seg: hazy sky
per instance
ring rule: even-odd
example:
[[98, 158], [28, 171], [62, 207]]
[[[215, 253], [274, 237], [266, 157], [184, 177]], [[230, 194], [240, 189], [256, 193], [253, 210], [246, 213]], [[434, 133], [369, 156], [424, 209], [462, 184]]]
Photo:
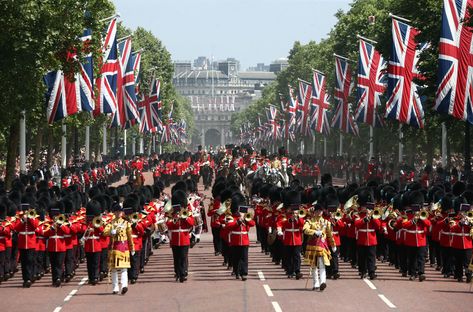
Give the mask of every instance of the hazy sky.
[[124, 24], [133, 29], [140, 26], [152, 31], [154, 35], [161, 39], [172, 55], [173, 60], [192, 60], [200, 56], [214, 56], [215, 60], [233, 57], [240, 60], [242, 70], [261, 62], [268, 64], [272, 61], [281, 57], [286, 57], [295, 40], [305, 43], [311, 40], [318, 41], [326, 36], [336, 21], [334, 14], [340, 9], [347, 11], [351, 0], [113, 0]]

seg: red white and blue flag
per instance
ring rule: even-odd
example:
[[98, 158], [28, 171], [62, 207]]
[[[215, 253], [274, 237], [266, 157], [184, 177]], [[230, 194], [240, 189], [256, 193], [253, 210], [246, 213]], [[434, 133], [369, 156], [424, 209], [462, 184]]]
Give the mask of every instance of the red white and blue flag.
[[295, 135], [297, 124], [296, 116], [298, 105], [298, 99], [296, 93], [296, 91], [291, 86], [287, 86], [289, 87], [289, 100], [287, 108], [287, 119], [286, 123], [287, 133], [287, 137], [289, 137], [293, 142], [295, 139]]
[[473, 0], [443, 0], [444, 5], [442, 16], [442, 26], [439, 50], [438, 89], [436, 95], [436, 102], [435, 109], [440, 112], [449, 114], [458, 119], [465, 120], [473, 124], [473, 47], [472, 49], [473, 28], [465, 24], [470, 20], [470, 15], [468, 10], [473, 7]]
[[318, 71], [314, 71], [313, 74], [312, 98], [311, 105], [312, 110], [311, 115], [310, 128], [314, 130], [319, 133], [328, 134], [330, 133], [330, 127], [327, 115], [327, 112], [330, 106], [329, 101], [329, 96], [326, 91], [326, 79], [325, 75]]
[[297, 121], [298, 129], [300, 129], [300, 133], [304, 135], [309, 135], [309, 113], [310, 105], [312, 97], [312, 86], [309, 82], [299, 79], [299, 107], [298, 112], [299, 116]]
[[112, 122], [112, 126], [126, 128], [127, 122], [139, 119], [139, 114], [137, 108], [137, 99], [135, 91], [134, 63], [132, 56], [132, 46], [131, 39], [128, 38], [118, 43], [118, 48], [120, 52], [120, 64], [118, 73], [117, 108], [113, 116]]
[[340, 129], [343, 132], [358, 135], [358, 127], [354, 120], [353, 116], [350, 111], [350, 106], [348, 99], [352, 89], [351, 78], [351, 69], [347, 60], [336, 55], [335, 60], [335, 91], [334, 98], [337, 104], [337, 106], [333, 117], [331, 127]]
[[421, 98], [418, 92], [420, 88], [413, 80], [423, 78], [417, 69], [417, 65], [420, 53], [427, 47], [427, 44], [422, 44], [418, 46], [415, 39], [419, 32], [417, 29], [393, 17], [392, 20], [392, 29], [393, 41], [391, 54], [388, 69], [388, 100], [386, 106], [386, 118], [398, 120], [401, 123], [409, 124], [414, 127], [420, 128], [424, 128], [424, 113]]
[[[93, 77], [93, 66], [91, 53], [88, 53], [85, 57], [84, 63], [80, 63], [80, 72], [73, 74], [66, 74], [61, 70], [51, 72], [44, 76], [44, 80], [48, 88], [47, 99], [48, 97], [47, 114], [48, 123], [51, 124], [68, 116], [73, 115], [81, 111], [86, 111], [90, 112], [94, 110]], [[88, 28], [80, 38], [86, 50], [91, 39], [91, 32]], [[76, 53], [70, 52], [67, 57], [70, 62], [76, 59]]]
[[373, 45], [360, 38], [359, 47], [358, 76], [357, 87], [357, 108], [354, 115], [357, 122], [365, 123], [374, 127], [381, 127], [383, 122], [376, 109], [381, 105], [381, 98], [385, 90], [385, 86], [383, 82], [385, 75], [384, 70], [386, 63], [380, 53], [375, 48]]
[[160, 97], [160, 81], [157, 79], [153, 79], [149, 96], [145, 96], [143, 100], [138, 105], [140, 113], [140, 132], [150, 132], [154, 133], [162, 130], [161, 113], [162, 113], [161, 108], [162, 103]]
[[96, 83], [98, 90], [95, 108], [94, 115], [113, 113], [116, 111], [117, 103], [117, 98], [118, 76], [119, 66], [116, 35], [117, 33], [117, 21], [114, 17], [107, 28], [103, 42], [102, 55], [102, 63], [100, 71], [100, 76], [97, 78]]
[[137, 51], [132, 54], [133, 67], [134, 71], [135, 85], [135, 92], [137, 96], [140, 92], [141, 64], [141, 51]]

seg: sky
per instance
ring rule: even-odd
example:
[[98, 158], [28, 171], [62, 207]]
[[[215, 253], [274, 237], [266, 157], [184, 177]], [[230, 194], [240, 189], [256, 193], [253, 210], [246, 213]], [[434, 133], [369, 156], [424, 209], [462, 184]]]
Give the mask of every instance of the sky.
[[337, 21], [334, 15], [339, 9], [347, 11], [352, 0], [112, 0], [121, 16], [121, 20], [125, 26], [134, 29], [139, 26], [151, 31], [157, 37], [161, 40], [172, 55], [172, 60], [191, 61], [200, 56], [212, 57], [216, 60], [222, 60], [228, 57], [233, 57], [240, 61], [242, 70], [261, 62], [267, 64], [279, 58], [287, 57], [295, 41], [306, 43], [312, 40], [319, 41], [324, 38]]

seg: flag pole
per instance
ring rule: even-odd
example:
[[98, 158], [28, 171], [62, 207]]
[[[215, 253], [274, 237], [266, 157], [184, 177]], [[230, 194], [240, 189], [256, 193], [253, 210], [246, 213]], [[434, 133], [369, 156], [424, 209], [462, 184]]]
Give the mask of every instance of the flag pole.
[[90, 127], [88, 124], [85, 128], [85, 160], [88, 161], [90, 160]]
[[102, 153], [103, 155], [107, 155], [107, 127], [104, 123], [103, 128], [103, 148]]
[[327, 156], [327, 139], [325, 135], [324, 136], [324, 152], [323, 150], [324, 158], [328, 157]]
[[[26, 126], [25, 111], [23, 110], [20, 114], [20, 147], [19, 151], [20, 153], [20, 172], [24, 174], [26, 174]], [[31, 168], [34, 169], [36, 168]]]
[[101, 23], [106, 22], [115, 18], [119, 18], [120, 17], [120, 13], [118, 11], [116, 14], [106, 18], [100, 20]]
[[67, 167], [67, 155], [66, 150], [67, 140], [66, 133], [67, 129], [66, 125], [63, 120], [62, 122], [61, 147], [61, 157], [62, 163], [61, 161], [61, 166], [63, 169]]
[[373, 137], [374, 129], [372, 125], [370, 125], [369, 131], [370, 129], [369, 144], [369, 159], [371, 159], [372, 158], [374, 153], [373, 152]]
[[339, 144], [340, 142], [339, 149], [339, 156], [342, 156], [343, 152], [343, 134], [344, 133], [340, 132], [340, 140]]
[[139, 153], [142, 154], [144, 153], [144, 141], [143, 136], [140, 136], [139, 147]]
[[395, 15], [391, 13], [389, 13], [389, 17], [396, 19], [400, 21], [406, 22], [407, 23], [411, 23], [412, 21], [408, 19]]
[[132, 139], [132, 155], [133, 157], [136, 153], [136, 138], [133, 134]]
[[443, 122], [442, 125], [442, 167], [445, 169], [447, 165], [447, 130], [445, 122]]
[[127, 129], [124, 129], [123, 133], [124, 139], [123, 138], [124, 142], [123, 145], [124, 147], [123, 152], [123, 156], [124, 158], [127, 154]]

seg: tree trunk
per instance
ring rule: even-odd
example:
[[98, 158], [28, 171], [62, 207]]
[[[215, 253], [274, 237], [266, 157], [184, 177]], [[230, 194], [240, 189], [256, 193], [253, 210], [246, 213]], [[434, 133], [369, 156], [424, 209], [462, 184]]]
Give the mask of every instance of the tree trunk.
[[19, 143], [19, 116], [17, 116], [10, 126], [10, 128], [7, 146], [7, 153], [6, 174], [5, 181], [7, 189], [10, 189], [12, 181], [15, 179], [16, 169], [16, 163], [18, 155]]
[[33, 170], [39, 167], [39, 165], [41, 158], [41, 149], [43, 140], [43, 136], [44, 128], [41, 126], [39, 126], [37, 130], [37, 133], [35, 138], [34, 157], [32, 163], [32, 168]]

